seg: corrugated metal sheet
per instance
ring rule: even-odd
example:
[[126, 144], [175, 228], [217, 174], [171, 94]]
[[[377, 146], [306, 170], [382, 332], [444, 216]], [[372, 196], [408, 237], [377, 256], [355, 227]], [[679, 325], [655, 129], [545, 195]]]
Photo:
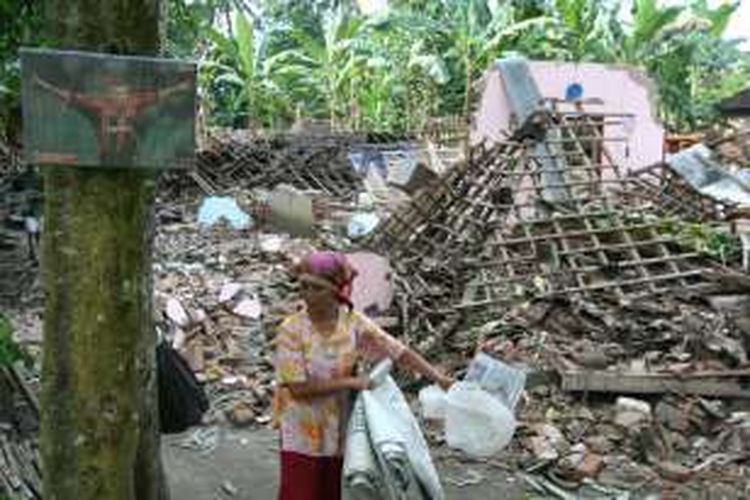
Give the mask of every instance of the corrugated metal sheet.
[[674, 155], [668, 162], [672, 170], [680, 176], [697, 191], [718, 201], [742, 205], [750, 205], [750, 191], [744, 183], [713, 160], [711, 150], [701, 143]]
[[[522, 58], [513, 57], [499, 60], [497, 63], [507, 95], [517, 119], [518, 125], [522, 124], [536, 111], [543, 109], [544, 104], [542, 95], [530, 71], [527, 61]], [[542, 184], [547, 185], [560, 185], [565, 182], [561, 169], [565, 168], [565, 161], [562, 150], [558, 143], [551, 143], [544, 141], [534, 145], [534, 155], [538, 157], [544, 171], [542, 175]], [[545, 200], [552, 203], [566, 200], [570, 198], [566, 188], [544, 188], [542, 195]], [[560, 141], [560, 131], [556, 129], [549, 129], [546, 136], [553, 141]], [[552, 173], [546, 170], [557, 171]]]

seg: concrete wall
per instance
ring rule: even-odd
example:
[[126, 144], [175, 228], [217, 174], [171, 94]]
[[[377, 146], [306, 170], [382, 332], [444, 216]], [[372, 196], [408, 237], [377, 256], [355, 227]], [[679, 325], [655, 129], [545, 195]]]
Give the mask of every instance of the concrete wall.
[[[604, 134], [610, 136], [623, 136], [628, 138], [627, 143], [606, 143], [613, 158], [624, 170], [645, 166], [663, 160], [664, 131], [657, 118], [654, 87], [642, 72], [626, 67], [586, 63], [582, 64], [551, 62], [529, 62], [532, 74], [543, 97], [564, 99], [567, 85], [577, 82], [584, 87], [584, 99], [598, 98], [603, 101], [603, 105], [588, 105], [587, 110], [594, 112], [629, 113], [636, 115], [625, 124], [608, 127]], [[493, 67], [484, 75], [480, 101], [472, 129], [472, 141], [476, 143], [485, 140], [494, 142], [504, 138], [502, 131], [509, 129], [510, 106], [505, 94], [502, 76], [497, 68]]]

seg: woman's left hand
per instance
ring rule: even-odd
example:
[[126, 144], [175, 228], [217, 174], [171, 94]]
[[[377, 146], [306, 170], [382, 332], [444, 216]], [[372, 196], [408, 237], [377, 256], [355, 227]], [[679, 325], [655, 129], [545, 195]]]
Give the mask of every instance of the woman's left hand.
[[446, 375], [440, 375], [436, 382], [442, 389], [447, 391], [456, 381], [454, 378]]

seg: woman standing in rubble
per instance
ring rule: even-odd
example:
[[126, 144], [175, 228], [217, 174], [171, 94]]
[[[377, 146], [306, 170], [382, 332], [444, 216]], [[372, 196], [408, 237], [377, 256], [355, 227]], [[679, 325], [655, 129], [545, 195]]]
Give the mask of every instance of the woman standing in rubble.
[[290, 316], [280, 326], [276, 341], [276, 358], [277, 388], [274, 400], [274, 421], [281, 429], [281, 471], [280, 500], [339, 500], [341, 496], [341, 475], [347, 423], [352, 392], [371, 388], [371, 381], [365, 376], [355, 376], [355, 367], [360, 360], [373, 362], [389, 357], [401, 366], [423, 375], [446, 388], [454, 381], [436, 369], [421, 356], [381, 329], [365, 316], [353, 310], [350, 295], [356, 272], [349, 264], [343, 254], [331, 252], [318, 252], [307, 256], [294, 268], [306, 307], [303, 311]]

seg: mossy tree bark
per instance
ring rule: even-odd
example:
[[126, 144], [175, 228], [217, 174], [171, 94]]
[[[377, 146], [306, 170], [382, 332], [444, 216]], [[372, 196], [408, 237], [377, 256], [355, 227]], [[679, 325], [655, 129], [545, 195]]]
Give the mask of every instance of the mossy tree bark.
[[[156, 175], [142, 170], [77, 168], [44, 166], [46, 200], [43, 269], [46, 301], [42, 399], [41, 446], [45, 500], [152, 500], [168, 498], [160, 459], [155, 370], [155, 337], [151, 314], [151, 264], [153, 205]], [[165, 0], [46, 0], [47, 37], [57, 48], [128, 54], [154, 55], [159, 52]]]

